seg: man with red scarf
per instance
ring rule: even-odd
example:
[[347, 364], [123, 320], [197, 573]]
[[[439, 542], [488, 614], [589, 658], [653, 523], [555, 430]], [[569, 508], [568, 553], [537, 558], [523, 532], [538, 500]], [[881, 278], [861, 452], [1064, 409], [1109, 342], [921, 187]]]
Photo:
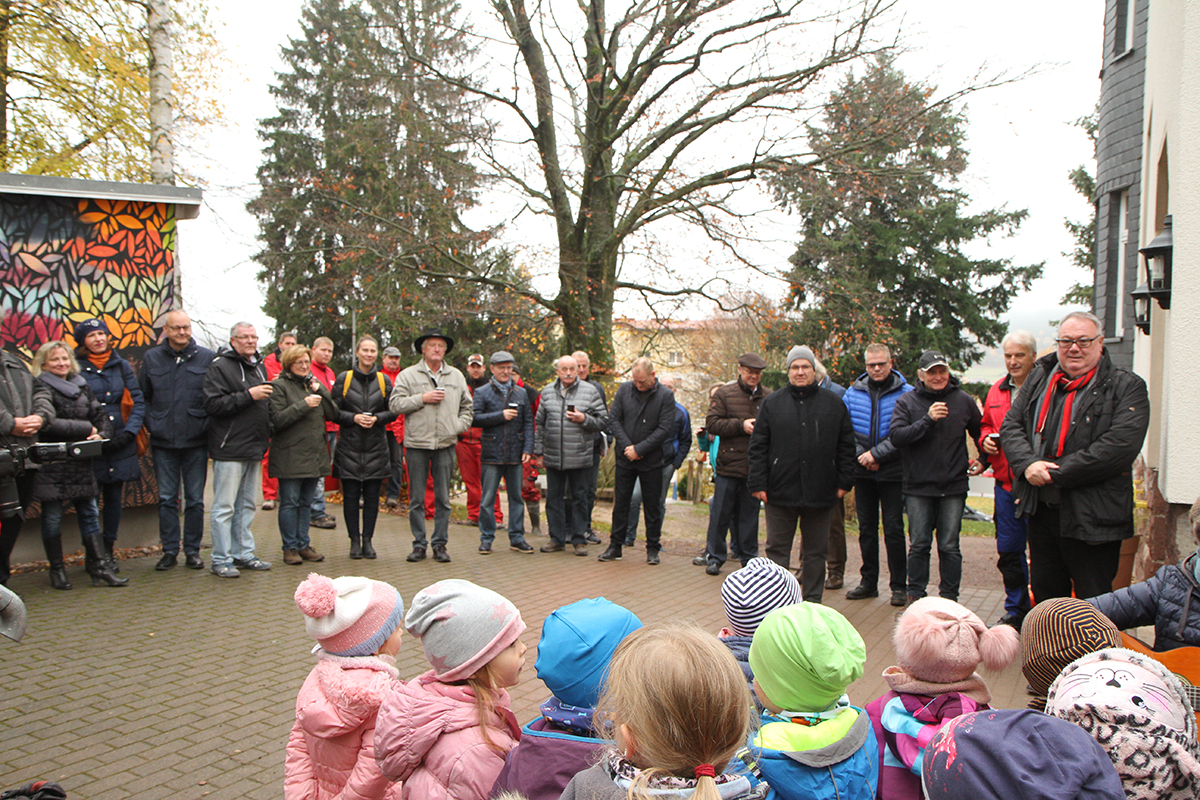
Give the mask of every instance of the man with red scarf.
[[1036, 602], [1061, 596], [1093, 597], [1109, 591], [1117, 572], [1122, 541], [1134, 535], [1131, 467], [1142, 446], [1149, 423], [1149, 400], [1145, 382], [1137, 375], [1113, 365], [1104, 347], [1103, 324], [1088, 312], [1072, 312], [1063, 319], [1057, 334], [1057, 352], [1039, 359], [1001, 424], [1001, 446], [1012, 470], [1014, 499], [1018, 515], [1029, 518], [1030, 583]]

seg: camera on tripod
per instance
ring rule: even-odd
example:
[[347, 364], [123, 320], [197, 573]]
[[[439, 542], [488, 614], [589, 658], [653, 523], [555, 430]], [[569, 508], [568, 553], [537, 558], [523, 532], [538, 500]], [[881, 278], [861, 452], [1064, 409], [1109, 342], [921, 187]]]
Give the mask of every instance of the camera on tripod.
[[15, 516], [23, 512], [14, 478], [25, 473], [27, 462], [42, 464], [71, 460], [96, 458], [101, 455], [103, 445], [109, 440], [97, 439], [76, 442], [42, 443], [25, 446], [9, 444], [0, 444], [0, 519]]

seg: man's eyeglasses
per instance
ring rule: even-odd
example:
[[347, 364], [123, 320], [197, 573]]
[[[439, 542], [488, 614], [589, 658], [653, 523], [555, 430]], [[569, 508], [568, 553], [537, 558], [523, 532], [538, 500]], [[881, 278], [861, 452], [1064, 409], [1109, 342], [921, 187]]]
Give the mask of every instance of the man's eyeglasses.
[[1090, 348], [1095, 342], [1104, 338], [1098, 335], [1093, 337], [1081, 337], [1073, 339], [1070, 338], [1056, 339], [1056, 343], [1060, 349], [1069, 350], [1072, 346], [1077, 345], [1083, 350]]
[[246, 335], [244, 334], [233, 337], [236, 339], [244, 341], [258, 341], [259, 337], [255, 335]]
[[188, 325], [167, 325], [165, 330], [172, 331], [190, 331], [192, 326]]
[[889, 362], [882, 362], [880, 363], [867, 363], [865, 367], [869, 370], [885, 369], [889, 367]]

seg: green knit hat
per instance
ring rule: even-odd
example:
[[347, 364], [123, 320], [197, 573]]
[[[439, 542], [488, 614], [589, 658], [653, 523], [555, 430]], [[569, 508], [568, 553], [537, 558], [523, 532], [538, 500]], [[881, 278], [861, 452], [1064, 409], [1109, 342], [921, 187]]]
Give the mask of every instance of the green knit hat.
[[814, 712], [826, 710], [845, 692], [846, 688], [863, 674], [866, 654], [864, 640], [847, 619], [834, 609], [815, 603], [804, 602], [777, 609], [768, 614], [755, 632], [749, 654], [749, 661], [761, 690], [772, 703], [787, 711]]

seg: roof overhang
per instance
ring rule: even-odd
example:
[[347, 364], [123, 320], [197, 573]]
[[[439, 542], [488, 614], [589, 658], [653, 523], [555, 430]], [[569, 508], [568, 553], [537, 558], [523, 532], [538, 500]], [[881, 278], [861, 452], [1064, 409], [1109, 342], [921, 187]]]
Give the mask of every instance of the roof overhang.
[[0, 172], [0, 194], [14, 194], [131, 201], [149, 203], [165, 203], [175, 205], [177, 219], [193, 219], [198, 217], [202, 200], [202, 190], [194, 188], [183, 188], [166, 185], [155, 185], [7, 173]]

